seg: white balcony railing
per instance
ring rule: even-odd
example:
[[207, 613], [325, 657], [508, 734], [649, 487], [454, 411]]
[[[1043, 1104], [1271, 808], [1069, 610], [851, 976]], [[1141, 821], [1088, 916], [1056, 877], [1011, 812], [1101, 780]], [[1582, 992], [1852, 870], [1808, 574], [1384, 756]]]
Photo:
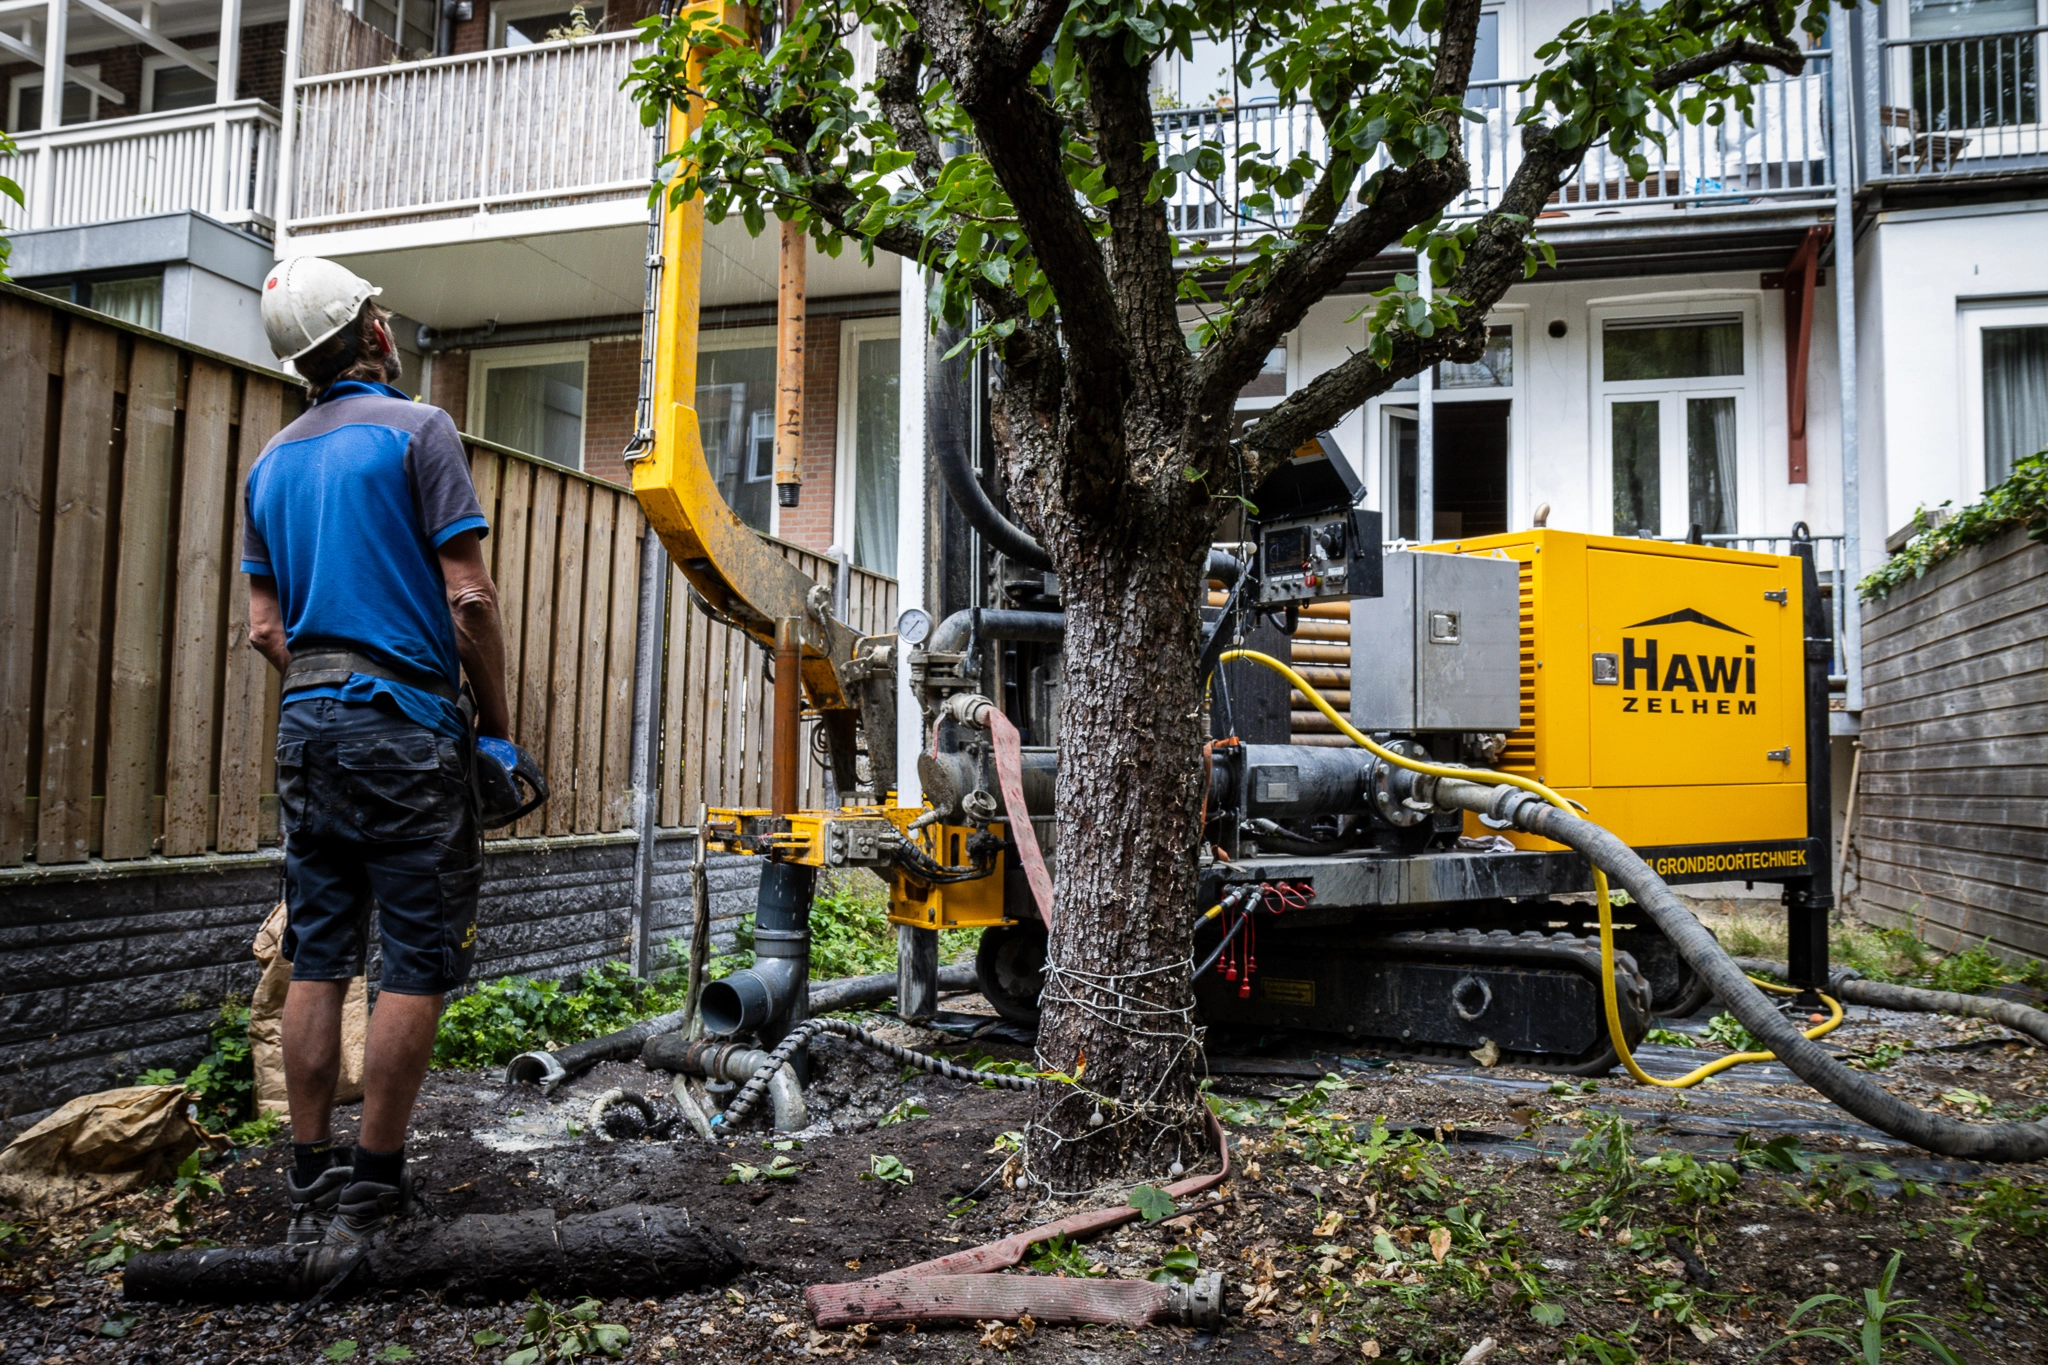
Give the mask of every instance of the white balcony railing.
[[1884, 97], [1877, 110], [1879, 176], [1908, 179], [2023, 171], [2048, 165], [2048, 113], [2043, 107], [2044, 47], [2048, 47], [2048, 25], [1997, 32], [1885, 42], [1882, 68]]
[[[1829, 54], [1812, 53], [1804, 74], [1759, 84], [1749, 122], [1730, 109], [1722, 125], [1660, 124], [1667, 145], [1644, 144], [1649, 173], [1639, 180], [1631, 176], [1623, 160], [1600, 145], [1550, 200], [1553, 210], [1645, 210], [1831, 194], [1834, 168], [1828, 108]], [[1187, 152], [1206, 142], [1222, 146], [1226, 164], [1222, 197], [1184, 176], [1168, 202], [1170, 222], [1179, 236], [1216, 240], [1255, 235], [1269, 226], [1285, 228], [1299, 211], [1299, 200], [1276, 203], [1273, 213], [1247, 211], [1230, 161], [1247, 145], [1286, 158], [1304, 151], [1319, 163], [1327, 159], [1327, 139], [1320, 123], [1307, 108], [1252, 103], [1233, 110], [1201, 109], [1165, 111], [1155, 116], [1163, 156]], [[1464, 125], [1473, 186], [1451, 213], [1470, 216], [1493, 209], [1522, 162], [1519, 118], [1529, 98], [1512, 80], [1475, 83], [1466, 102], [1484, 121]]]
[[367, 69], [298, 81], [289, 230], [295, 233], [644, 196], [651, 168], [648, 138], [632, 101], [622, 90], [637, 34], [623, 33]]
[[268, 235], [276, 189], [279, 113], [257, 100], [66, 126], [56, 131], [18, 134], [19, 153], [0, 159], [0, 171], [24, 187], [26, 208], [0, 197], [0, 227], [12, 230], [73, 226], [189, 210]]

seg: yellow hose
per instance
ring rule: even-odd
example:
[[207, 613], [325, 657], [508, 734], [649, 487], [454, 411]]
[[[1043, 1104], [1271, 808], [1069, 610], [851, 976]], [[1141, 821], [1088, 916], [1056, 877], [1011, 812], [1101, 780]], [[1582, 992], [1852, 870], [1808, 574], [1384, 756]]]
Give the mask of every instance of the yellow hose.
[[[1380, 745], [1350, 724], [1308, 681], [1285, 663], [1261, 652], [1237, 648], [1221, 654], [1218, 663], [1241, 659], [1258, 663], [1282, 675], [1348, 738], [1384, 762], [1433, 777], [1510, 786], [1533, 793], [1558, 809], [1574, 810], [1571, 802], [1541, 783], [1519, 775], [1412, 760]], [[1619, 1060], [1632, 1077], [1643, 1084], [1668, 1089], [1687, 1089], [1722, 1071], [1746, 1062], [1776, 1060], [1771, 1052], [1733, 1052], [1672, 1081], [1650, 1076], [1634, 1059], [1624, 1039], [1614, 979], [1615, 957], [1610, 889], [1603, 869], [1592, 867], [1600, 930], [1602, 994], [1607, 1026]], [[1837, 1028], [1845, 1015], [1839, 1002], [1821, 993], [1832, 1014], [1827, 1021], [1803, 1032], [1808, 1039], [1816, 1039]], [[1797, 994], [1797, 989], [1749, 978], [1761, 988], [1787, 994]]]

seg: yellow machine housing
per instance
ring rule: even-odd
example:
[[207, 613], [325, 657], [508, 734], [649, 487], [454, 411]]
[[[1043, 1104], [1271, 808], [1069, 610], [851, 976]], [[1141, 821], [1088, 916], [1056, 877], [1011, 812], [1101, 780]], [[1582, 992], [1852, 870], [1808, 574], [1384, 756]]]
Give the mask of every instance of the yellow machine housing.
[[[1662, 875], [1682, 878], [1798, 875], [1808, 865], [1802, 567], [1799, 558], [1705, 546], [1537, 529], [1425, 546], [1429, 551], [1510, 558], [1520, 563], [1522, 720], [1496, 767], [1539, 780], [1586, 807], [1590, 818], [1621, 836]], [[1506, 836], [1522, 848], [1555, 849], [1557, 845], [1513, 831]], [[1468, 815], [1468, 834], [1491, 834]]]
[[[781, 860], [826, 870], [874, 864], [873, 836], [893, 830], [897, 836], [915, 839], [934, 862], [957, 867], [967, 862], [966, 841], [977, 832], [973, 827], [936, 824], [910, 834], [907, 828], [923, 811], [893, 804], [885, 806], [849, 806], [836, 810], [808, 810], [777, 818], [768, 808], [718, 808], [708, 812], [707, 850], [755, 854], [772, 852]], [[884, 871], [889, 887], [889, 922], [921, 929], [987, 928], [1014, 922], [1004, 913], [1007, 857], [997, 853], [988, 876], [929, 887], [906, 873]], [[1007, 824], [997, 820], [987, 830], [998, 839], [1007, 838]]]

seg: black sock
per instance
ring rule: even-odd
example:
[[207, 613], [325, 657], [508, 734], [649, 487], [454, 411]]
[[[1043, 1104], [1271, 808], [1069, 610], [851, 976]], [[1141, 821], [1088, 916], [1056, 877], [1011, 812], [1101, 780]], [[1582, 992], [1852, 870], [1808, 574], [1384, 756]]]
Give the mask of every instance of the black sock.
[[353, 1177], [355, 1181], [382, 1184], [396, 1187], [400, 1184], [404, 1163], [404, 1149], [389, 1153], [378, 1153], [358, 1145], [354, 1150]]
[[292, 1142], [294, 1160], [294, 1179], [301, 1188], [311, 1185], [331, 1164], [333, 1153], [333, 1140], [331, 1136], [311, 1143]]

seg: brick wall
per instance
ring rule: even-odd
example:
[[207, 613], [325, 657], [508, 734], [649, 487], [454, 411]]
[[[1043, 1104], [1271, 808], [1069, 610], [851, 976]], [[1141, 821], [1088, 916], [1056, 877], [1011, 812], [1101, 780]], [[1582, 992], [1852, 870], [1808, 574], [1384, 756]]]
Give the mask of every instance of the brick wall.
[[465, 351], [440, 352], [434, 357], [428, 401], [448, 412], [459, 430], [475, 435], [481, 433], [471, 432], [467, 422], [467, 401], [469, 381], [469, 353]]
[[[475, 5], [472, 20], [454, 25], [453, 52], [459, 54], [481, 51], [488, 45], [492, 4], [479, 0]], [[603, 19], [596, 26], [600, 32], [615, 32], [627, 30], [640, 20], [659, 11], [659, 0], [621, 0], [607, 8]], [[570, 0], [564, 0], [565, 9]]]
[[803, 480], [800, 506], [779, 510], [778, 532], [781, 538], [822, 552], [832, 545], [836, 479], [840, 319], [836, 317], [810, 317], [805, 322], [805, 394], [801, 470]]
[[592, 339], [586, 373], [584, 462], [587, 473], [624, 485], [630, 480], [621, 454], [634, 433], [639, 387], [640, 344], [638, 336]]

